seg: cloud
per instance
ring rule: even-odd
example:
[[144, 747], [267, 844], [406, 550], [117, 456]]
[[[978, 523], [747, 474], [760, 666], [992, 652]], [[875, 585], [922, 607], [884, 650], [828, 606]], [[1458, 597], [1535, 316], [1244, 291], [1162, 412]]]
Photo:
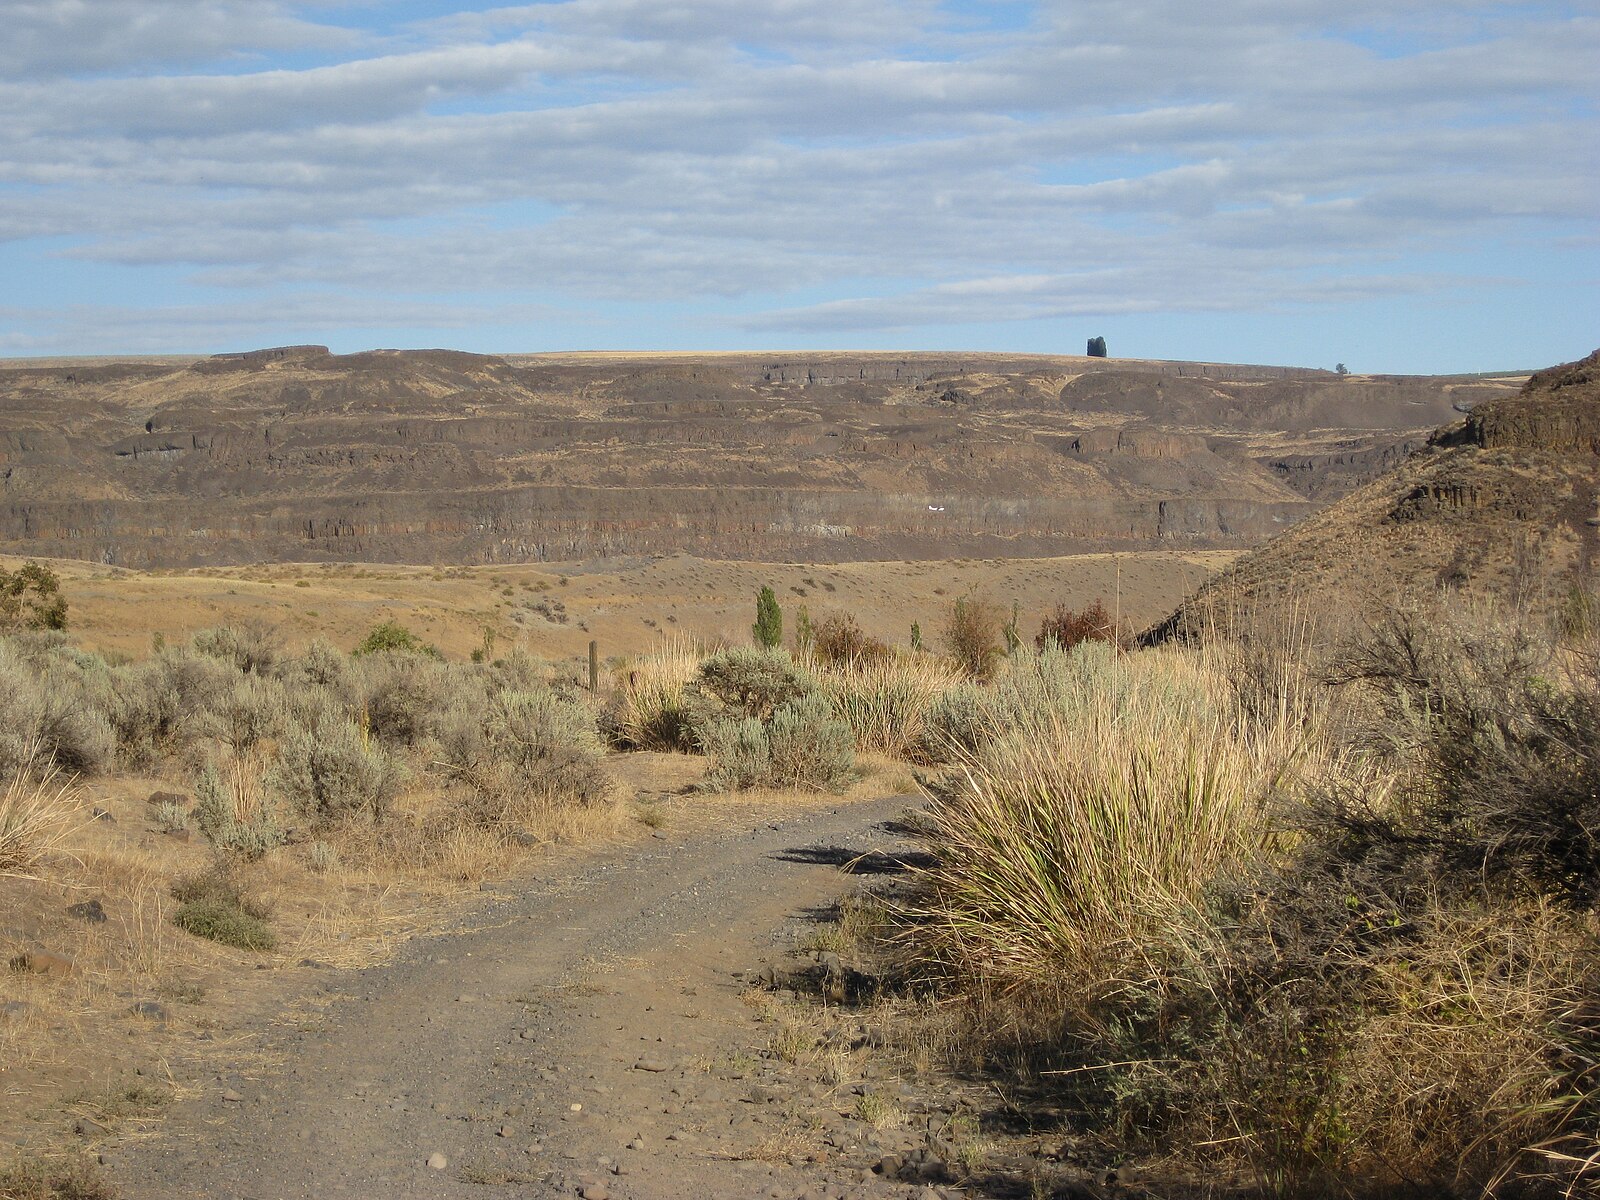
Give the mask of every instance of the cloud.
[[[1016, 28], [988, 28], [980, 8], [918, 0], [572, 0], [459, 12], [396, 28], [361, 25], [369, 9], [345, 4], [334, 27], [285, 4], [233, 2], [138, 4], [12, 4], [18, 36], [1, 51], [0, 236], [35, 264], [116, 266], [131, 273], [183, 271], [192, 285], [252, 295], [282, 288], [359, 289], [402, 297], [505, 295], [509, 303], [746, 302], [741, 329], [830, 329], [1018, 321], [1076, 312], [1228, 311], [1482, 286], [1483, 260], [1498, 247], [1582, 237], [1599, 214], [1593, 62], [1600, 57], [1600, 20], [1558, 0], [1507, 8], [1478, 0], [1401, 7], [1367, 0], [1223, 0], [1203, 11], [1175, 0], [1039, 2]], [[164, 308], [173, 329], [199, 329], [186, 315]]]
[[571, 321], [570, 312], [529, 304], [507, 306], [455, 305], [444, 311], [433, 303], [364, 297], [355, 302], [346, 294], [309, 292], [232, 303], [152, 306], [75, 305], [39, 311], [0, 307], [0, 322], [24, 318], [35, 328], [0, 336], [0, 345], [24, 353], [45, 351], [66, 339], [136, 351], [160, 352], [175, 345], [254, 345], [264, 338], [277, 343], [294, 336], [308, 337], [320, 330], [379, 331], [424, 326], [440, 330], [463, 330], [486, 325], [530, 325], [557, 317]]
[[284, 4], [247, 0], [24, 0], [0, 5], [6, 36], [0, 40], [0, 79], [58, 78], [90, 73], [182, 66], [225, 59], [244, 59], [275, 51], [336, 49], [353, 41], [350, 32], [296, 18]]

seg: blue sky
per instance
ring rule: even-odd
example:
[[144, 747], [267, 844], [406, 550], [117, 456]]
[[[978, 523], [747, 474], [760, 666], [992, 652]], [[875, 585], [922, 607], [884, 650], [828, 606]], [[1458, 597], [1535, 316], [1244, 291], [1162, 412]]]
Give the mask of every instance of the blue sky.
[[1420, 373], [1527, 367], [1579, 357], [1600, 345], [1600, 72], [1600, 3], [1370, 0], [1067, 0], [988, 4], [906, 0], [560, 0], [507, 7], [361, 2], [302, 5], [254, 0], [0, 0], [0, 355], [212, 352], [311, 340], [345, 351], [378, 346], [447, 346], [487, 352], [580, 349], [958, 349], [1080, 353], [1088, 336], [1105, 335], [1113, 355], [1285, 363]]

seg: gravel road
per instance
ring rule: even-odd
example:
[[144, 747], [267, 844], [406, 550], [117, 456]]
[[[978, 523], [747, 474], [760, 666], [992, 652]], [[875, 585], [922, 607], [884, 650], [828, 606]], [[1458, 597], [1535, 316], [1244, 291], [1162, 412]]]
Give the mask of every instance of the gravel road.
[[[834, 1156], [763, 1153], [762, 1089], [800, 1086], [767, 1073], [749, 1048], [760, 1040], [743, 993], [760, 961], [776, 959], [849, 884], [838, 867], [858, 854], [904, 850], [889, 821], [915, 801], [894, 798], [772, 810], [737, 808], [616, 848], [551, 864], [510, 886], [456, 928], [411, 942], [393, 963], [367, 970], [321, 972], [326, 1011], [320, 1019], [256, 1030], [258, 1044], [235, 1073], [207, 1077], [173, 1109], [159, 1137], [114, 1151], [110, 1173], [129, 1200], [236, 1197], [247, 1200], [313, 1197], [522, 1197], [655, 1198], [920, 1194]], [[811, 1099], [828, 1100], [813, 1082]]]

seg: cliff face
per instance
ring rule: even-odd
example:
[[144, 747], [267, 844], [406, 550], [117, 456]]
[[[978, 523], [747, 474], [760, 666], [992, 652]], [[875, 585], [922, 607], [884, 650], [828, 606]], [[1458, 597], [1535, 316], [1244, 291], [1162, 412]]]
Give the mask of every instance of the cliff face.
[[1543, 371], [1532, 377], [1521, 395], [1475, 410], [1465, 424], [1466, 439], [1481, 447], [1540, 450], [1564, 454], [1600, 454], [1600, 405], [1595, 402], [1600, 390], [1600, 349], [1583, 360]]
[[1289, 603], [1357, 612], [1365, 605], [1387, 603], [1397, 591], [1435, 585], [1514, 596], [1521, 605], [1554, 603], [1568, 584], [1590, 578], [1600, 562], [1600, 350], [1586, 359], [1535, 374], [1517, 395], [1488, 400], [1463, 419], [1444, 427], [1390, 471], [1251, 554], [1209, 583], [1152, 633], [1152, 637], [1196, 636]]
[[[179, 364], [0, 365], [0, 551], [150, 567], [277, 560], [496, 562], [655, 552], [773, 560], [1035, 555], [1158, 544], [1230, 547], [1261, 540], [1318, 507], [1306, 478], [1340, 492], [1415, 430], [1416, 396], [1426, 411], [1460, 402], [1452, 383], [1351, 381], [1318, 372], [1195, 364], [1145, 364], [973, 355], [820, 355], [783, 361], [750, 356], [480, 356], [440, 350], [331, 356], [323, 347], [288, 347]], [[1390, 424], [1296, 430], [1272, 421], [1353, 388], [1326, 416], [1388, 411]], [[1301, 462], [1291, 487], [1276, 460]]]

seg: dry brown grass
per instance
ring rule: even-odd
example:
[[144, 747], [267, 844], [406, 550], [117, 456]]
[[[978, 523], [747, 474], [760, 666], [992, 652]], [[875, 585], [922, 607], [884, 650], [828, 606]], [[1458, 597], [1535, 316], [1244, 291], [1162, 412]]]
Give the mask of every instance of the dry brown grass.
[[85, 796], [72, 779], [64, 777], [53, 765], [40, 762], [36, 744], [28, 748], [22, 763], [0, 793], [0, 876], [32, 878], [60, 849], [82, 819], [86, 803]]
[[[1154, 552], [1033, 559], [817, 564], [767, 564], [706, 560], [677, 555], [626, 569], [588, 572], [577, 564], [431, 568], [372, 564], [289, 564], [145, 573], [53, 560], [70, 602], [73, 636], [89, 647], [142, 658], [158, 633], [176, 645], [201, 628], [256, 620], [280, 628], [294, 648], [322, 635], [344, 650], [352, 648], [380, 621], [394, 618], [454, 658], [463, 659], [484, 645], [484, 628], [493, 629], [496, 657], [520, 647], [560, 664], [564, 673], [580, 679], [589, 638], [598, 638], [602, 657], [647, 655], [670, 636], [681, 635], [700, 643], [747, 643], [757, 588], [768, 582], [776, 589], [792, 629], [795, 603], [848, 610], [870, 636], [904, 647], [914, 620], [932, 642], [951, 596], [971, 593], [1020, 602], [1022, 625], [1031, 630], [1059, 601], [1078, 608], [1121, 587], [1122, 615], [1138, 628], [1160, 619], [1197, 585], [1239, 557], [1237, 551]], [[523, 596], [559, 594], [572, 618], [566, 625], [527, 618]], [[945, 597], [927, 586], [936, 574]]]

